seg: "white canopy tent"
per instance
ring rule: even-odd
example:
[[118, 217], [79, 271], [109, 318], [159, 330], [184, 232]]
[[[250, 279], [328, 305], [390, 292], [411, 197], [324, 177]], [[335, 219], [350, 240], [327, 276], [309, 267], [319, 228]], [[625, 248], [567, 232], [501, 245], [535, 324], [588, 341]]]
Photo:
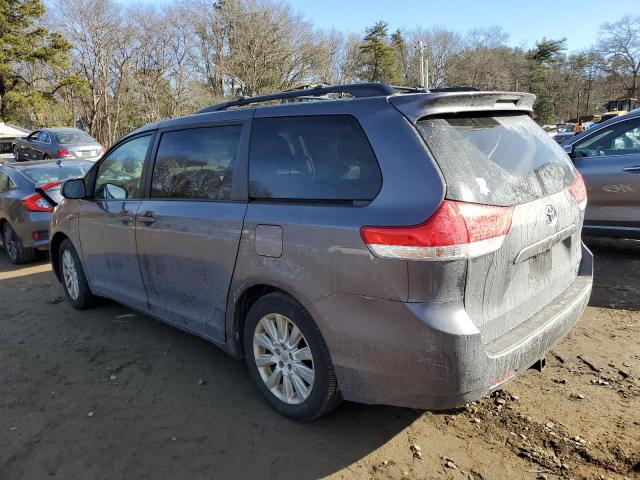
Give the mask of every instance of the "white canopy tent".
[[11, 125], [5, 123], [0, 121], [0, 138], [4, 138], [7, 137], [11, 138], [20, 137], [27, 135], [30, 131], [22, 128]]

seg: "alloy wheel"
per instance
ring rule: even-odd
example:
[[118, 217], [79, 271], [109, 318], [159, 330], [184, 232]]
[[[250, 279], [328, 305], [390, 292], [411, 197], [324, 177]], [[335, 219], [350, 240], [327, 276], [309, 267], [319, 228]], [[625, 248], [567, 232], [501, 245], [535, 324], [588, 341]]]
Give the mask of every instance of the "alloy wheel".
[[305, 337], [293, 321], [281, 314], [272, 313], [262, 317], [256, 326], [253, 337], [253, 346], [254, 360], [262, 379], [269, 390], [280, 400], [288, 404], [299, 404], [304, 402], [312, 392], [315, 376], [313, 356]]
[[3, 231], [3, 239], [4, 247], [8, 255], [11, 259], [15, 261], [18, 255], [18, 245], [11, 227], [5, 223]]
[[77, 300], [79, 296], [79, 285], [78, 274], [75, 262], [69, 250], [64, 250], [62, 257], [62, 271], [66, 289], [69, 295], [73, 300]]

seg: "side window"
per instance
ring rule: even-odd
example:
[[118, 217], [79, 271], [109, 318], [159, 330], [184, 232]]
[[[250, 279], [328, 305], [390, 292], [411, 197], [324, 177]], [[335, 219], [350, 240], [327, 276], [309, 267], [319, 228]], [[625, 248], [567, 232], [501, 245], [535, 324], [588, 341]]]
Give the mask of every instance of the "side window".
[[[611, 147], [612, 150], [624, 150], [624, 152], [618, 152], [623, 154], [628, 153], [638, 153], [640, 149], [640, 124], [636, 127], [626, 131], [620, 135], [614, 138]], [[627, 151], [631, 150], [631, 152]]]
[[615, 124], [577, 143], [574, 151], [576, 157], [586, 157], [612, 155], [619, 155], [640, 154], [640, 119], [634, 119]]
[[38, 138], [39, 141], [45, 143], [50, 143], [50, 137], [49, 133], [45, 132], [40, 132]]
[[109, 155], [99, 166], [96, 178], [95, 195], [96, 199], [116, 199], [120, 200], [139, 197], [141, 178], [144, 162], [151, 139], [151, 134], [133, 139], [117, 147]]
[[33, 141], [37, 141], [41, 132], [40, 131], [36, 131], [32, 133], [26, 138], [29, 140]]
[[158, 149], [152, 177], [151, 198], [164, 198], [226, 200], [230, 198], [234, 168], [242, 129], [242, 125], [231, 125], [188, 129], [163, 133]]
[[382, 183], [381, 173], [373, 151], [357, 120], [350, 115], [331, 115], [327, 116], [304, 116], [255, 119], [252, 124], [252, 130], [250, 146], [249, 195], [255, 199], [281, 199], [315, 201], [370, 201], [377, 195]]

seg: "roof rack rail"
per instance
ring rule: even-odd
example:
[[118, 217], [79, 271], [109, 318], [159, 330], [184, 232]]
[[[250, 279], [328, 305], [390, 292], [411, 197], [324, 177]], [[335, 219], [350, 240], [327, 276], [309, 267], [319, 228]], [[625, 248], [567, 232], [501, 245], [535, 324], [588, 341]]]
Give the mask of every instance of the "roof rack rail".
[[242, 106], [276, 100], [280, 100], [303, 97], [312, 97], [325, 95], [334, 93], [349, 94], [357, 98], [392, 95], [406, 87], [398, 87], [398, 90], [392, 86], [382, 83], [360, 83], [358, 84], [352, 84], [329, 86], [320, 85], [310, 88], [305, 87], [273, 94], [250, 97], [241, 97], [235, 100], [215, 104], [200, 110], [195, 113], [205, 113], [225, 110], [232, 107]]
[[425, 88], [421, 87], [400, 86], [396, 85], [391, 85], [391, 86], [396, 92], [405, 93], [429, 93], [430, 91]]
[[454, 92], [467, 92], [478, 91], [480, 90], [474, 87], [467, 87], [461, 86], [459, 87], [447, 87], [430, 89], [429, 92], [433, 93]]

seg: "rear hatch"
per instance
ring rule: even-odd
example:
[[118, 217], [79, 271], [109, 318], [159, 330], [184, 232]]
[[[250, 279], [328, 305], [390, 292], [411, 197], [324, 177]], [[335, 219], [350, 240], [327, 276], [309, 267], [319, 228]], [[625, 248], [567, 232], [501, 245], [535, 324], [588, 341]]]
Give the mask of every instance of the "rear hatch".
[[416, 126], [441, 170], [447, 185], [446, 199], [456, 201], [513, 208], [511, 226], [500, 248], [493, 252], [468, 259], [465, 293], [465, 308], [487, 343], [515, 328], [551, 302], [575, 280], [581, 258], [580, 232], [583, 213], [568, 189], [576, 178], [576, 171], [562, 148], [530, 118], [526, 111], [500, 111], [495, 108], [488, 111], [441, 113], [417, 118]]

